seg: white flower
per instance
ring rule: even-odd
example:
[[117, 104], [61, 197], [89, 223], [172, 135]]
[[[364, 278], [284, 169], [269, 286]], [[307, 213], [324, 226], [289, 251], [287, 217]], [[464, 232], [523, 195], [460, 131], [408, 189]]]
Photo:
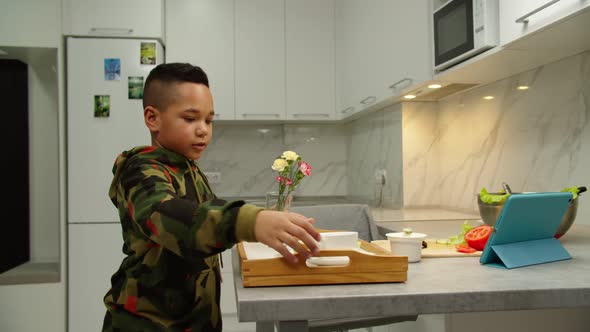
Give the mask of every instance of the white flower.
[[273, 170], [278, 171], [280, 172], [284, 170], [284, 169], [287, 165], [287, 161], [283, 159], [279, 158], [277, 159], [275, 159], [272, 166], [271, 167]]
[[286, 160], [297, 160], [298, 157], [299, 159], [299, 155], [293, 151], [284, 151], [281, 157], [282, 158]]

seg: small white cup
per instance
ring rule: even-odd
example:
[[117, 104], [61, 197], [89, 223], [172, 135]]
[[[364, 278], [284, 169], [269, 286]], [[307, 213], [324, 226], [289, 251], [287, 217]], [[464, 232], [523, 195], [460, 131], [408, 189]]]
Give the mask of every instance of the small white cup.
[[401, 232], [387, 233], [386, 235], [390, 243], [392, 255], [407, 256], [408, 258], [408, 263], [419, 262], [421, 259], [422, 241], [426, 238], [426, 234], [420, 233], [415, 233], [410, 231]]
[[345, 232], [330, 232], [320, 233], [319, 249], [349, 249], [357, 247], [358, 237], [358, 232], [347, 231]]

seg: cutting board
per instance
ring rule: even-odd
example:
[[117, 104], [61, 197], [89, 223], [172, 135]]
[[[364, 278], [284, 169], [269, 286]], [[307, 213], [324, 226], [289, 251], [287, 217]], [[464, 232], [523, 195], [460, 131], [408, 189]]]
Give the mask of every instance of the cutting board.
[[[422, 258], [437, 258], [460, 257], [478, 257], [482, 255], [482, 251], [477, 251], [473, 253], [461, 253], [456, 250], [454, 245], [447, 245], [437, 244], [435, 239], [426, 239], [427, 244], [427, 248], [422, 248]], [[378, 240], [370, 242], [375, 244], [389, 252], [391, 251], [389, 240]]]

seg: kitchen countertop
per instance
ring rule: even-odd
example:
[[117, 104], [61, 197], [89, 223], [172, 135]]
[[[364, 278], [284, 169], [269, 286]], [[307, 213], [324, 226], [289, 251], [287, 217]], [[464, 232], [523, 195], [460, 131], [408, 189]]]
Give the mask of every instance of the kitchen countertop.
[[[482, 266], [477, 257], [446, 258], [423, 258], [421, 262], [409, 264], [408, 279], [405, 283], [393, 283], [276, 287], [246, 288], [242, 286], [237, 252], [233, 249], [233, 268], [239, 321], [257, 321], [258, 331], [271, 330], [268, 321], [278, 321], [280, 326], [305, 330], [308, 320], [323, 319], [431, 314], [581, 307], [590, 306], [590, 225], [574, 225], [562, 239], [562, 243], [574, 259], [531, 266], [511, 270]], [[454, 227], [458, 227], [463, 220], [456, 220]]]
[[454, 220], [476, 220], [480, 219], [480, 215], [477, 213], [470, 213], [435, 207], [430, 208], [426, 207], [417, 207], [397, 209], [383, 208], [371, 207], [370, 209], [376, 222], [411, 221]]

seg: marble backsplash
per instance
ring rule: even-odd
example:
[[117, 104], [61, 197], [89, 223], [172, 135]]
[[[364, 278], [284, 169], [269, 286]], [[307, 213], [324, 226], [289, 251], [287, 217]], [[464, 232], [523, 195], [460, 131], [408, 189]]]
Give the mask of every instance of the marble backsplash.
[[[403, 107], [404, 206], [436, 205], [469, 210], [478, 210], [475, 196], [483, 186], [490, 190], [499, 190], [502, 182], [508, 182], [514, 191], [558, 191], [564, 187], [590, 185], [590, 129], [588, 125], [590, 117], [590, 51], [484, 86], [479, 87], [434, 103], [405, 103]], [[577, 222], [590, 223], [590, 202], [582, 194], [578, 210]], [[517, 90], [520, 85], [527, 85], [529, 90]], [[494, 99], [482, 99], [492, 95]]]
[[[380, 206], [392, 208], [401, 208], [403, 204], [403, 171], [402, 148], [402, 104], [396, 104], [381, 110], [370, 114], [347, 124], [348, 138], [348, 167], [347, 171], [349, 184], [348, 193], [350, 197], [374, 206]], [[384, 186], [378, 181], [375, 174], [376, 170], [385, 170], [386, 180]]]
[[273, 161], [285, 150], [294, 150], [312, 166], [312, 177], [303, 180], [295, 192], [296, 195], [311, 196], [347, 196], [347, 149], [346, 144], [348, 137], [347, 128], [340, 124], [297, 125], [291, 124], [282, 125], [226, 124], [215, 124], [212, 143], [198, 162], [204, 172], [221, 172], [221, 182], [212, 184], [213, 189], [219, 197], [230, 196], [264, 196], [266, 192], [278, 190], [274, 179], [277, 174], [270, 167]]
[[[255, 124], [215, 124], [212, 143], [198, 162], [204, 172], [221, 172], [221, 182], [212, 184], [213, 189], [219, 197], [233, 197], [264, 196], [266, 192], [278, 190], [274, 178], [276, 174], [270, 167], [273, 160], [285, 150], [293, 150], [300, 154], [312, 167], [312, 177], [303, 181], [294, 194], [301, 196], [346, 196], [356, 201], [376, 205], [398, 208], [403, 205], [402, 176], [401, 105], [396, 105], [347, 123], [310, 125], [306, 124], [265, 125]], [[386, 185], [376, 184], [375, 172], [378, 168], [386, 171]]]

